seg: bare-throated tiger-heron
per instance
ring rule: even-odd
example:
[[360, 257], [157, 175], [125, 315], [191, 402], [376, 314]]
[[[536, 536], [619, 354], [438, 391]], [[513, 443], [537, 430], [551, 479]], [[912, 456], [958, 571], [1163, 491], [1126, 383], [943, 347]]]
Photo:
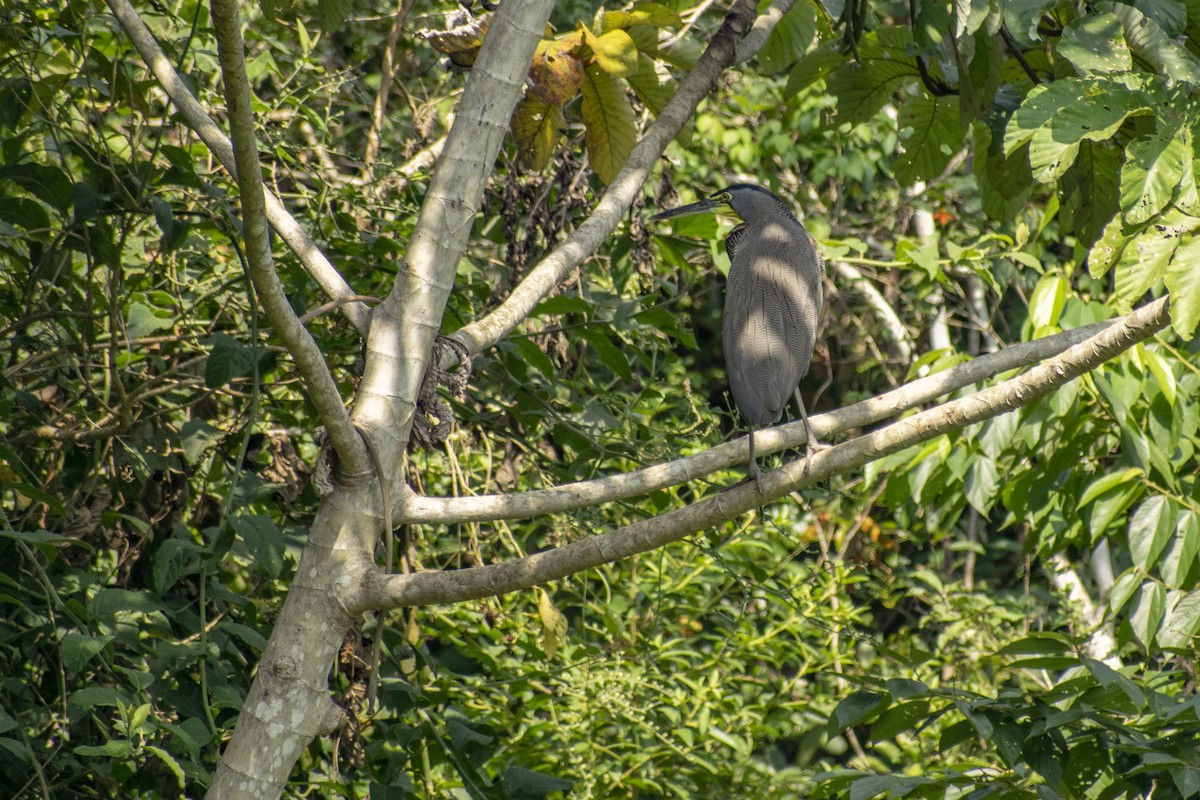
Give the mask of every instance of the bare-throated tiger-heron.
[[724, 240], [730, 264], [725, 294], [723, 322], [723, 346], [729, 384], [736, 407], [749, 430], [749, 473], [761, 489], [761, 474], [755, 457], [754, 430], [777, 422], [788, 399], [796, 397], [805, 428], [809, 455], [824, 446], [815, 439], [798, 386], [809, 369], [822, 310], [824, 263], [814, 241], [781, 197], [756, 185], [741, 183], [717, 191], [702, 201], [656, 213], [651, 220], [662, 220], [705, 213], [729, 213], [742, 221]]

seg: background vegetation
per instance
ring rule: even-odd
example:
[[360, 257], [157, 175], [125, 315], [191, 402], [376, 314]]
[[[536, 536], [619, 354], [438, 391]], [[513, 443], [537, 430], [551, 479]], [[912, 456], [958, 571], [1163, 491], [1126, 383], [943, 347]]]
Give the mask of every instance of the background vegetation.
[[[408, 482], [421, 493], [452, 496], [520, 491], [634, 469], [714, 446], [737, 429], [723, 377], [719, 335], [725, 220], [651, 227], [647, 210], [747, 179], [791, 197], [831, 263], [829, 313], [804, 391], [814, 412], [842, 406], [993, 348], [1112, 317], [1150, 293], [1171, 292], [1174, 328], [1032, 406], [939, 438], [673, 546], [524, 593], [390, 615], [377, 709], [364, 702], [371, 621], [348, 638], [331, 685], [353, 724], [307, 749], [288, 796], [653, 797], [1192, 797], [1200, 795], [1200, 723], [1195, 638], [1200, 628], [1200, 501], [1195, 456], [1200, 436], [1195, 156], [1200, 10], [1179, 0], [1090, 6], [1035, 2], [795, 4], [761, 53], [713, 95], [672, 147], [616, 235], [502, 344], [479, 357], [445, 445], [411, 454]], [[234, 184], [183, 125], [102, 4], [47, 1], [0, 8], [0, 430], [0, 795], [26, 797], [191, 797], [203, 794], [246, 692], [318, 502], [308, 482], [319, 422], [248, 289]], [[456, 3], [245, 5], [247, 47], [267, 179], [359, 293], [384, 296], [413, 227], [431, 165], [420, 154], [444, 136], [477, 38]], [[479, 317], [585, 216], [662, 95], [699, 54], [721, 13], [683, 3], [638, 6], [635, 25], [578, 2], [558, 4], [544, 51], [578, 61], [530, 92], [495, 172], [442, 327], [448, 332]], [[410, 528], [420, 566], [436, 570], [509, 559], [674, 508], [743, 478], [737, 469], [637, 500], [531, 521]], [[207, 6], [187, 0], [138, 9], [208, 109], [223, 110]], [[336, 313], [309, 323], [348, 398], [359, 375], [360, 339]], [[279, 272], [298, 310], [325, 301], [292, 256], [277, 246]], [[380, 123], [372, 115], [387, 62], [395, 72]]]

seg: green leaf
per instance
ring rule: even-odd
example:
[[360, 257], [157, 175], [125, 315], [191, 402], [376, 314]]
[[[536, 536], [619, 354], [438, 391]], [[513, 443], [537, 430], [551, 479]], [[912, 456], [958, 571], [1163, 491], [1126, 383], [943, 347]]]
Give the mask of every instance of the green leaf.
[[174, 323], [170, 311], [163, 309], [157, 309], [140, 302], [135, 302], [130, 306], [126, 323], [126, 333], [130, 339], [141, 339], [157, 331], [173, 329]]
[[124, 693], [112, 687], [102, 686], [90, 686], [71, 693], [68, 702], [69, 710], [75, 713], [86, 712], [96, 707], [117, 707], [122, 704], [129, 705], [131, 701]]
[[1105, 475], [1093, 481], [1085, 490], [1077, 505], [1081, 508], [1112, 489], [1129, 484], [1140, 485], [1140, 480], [1145, 474], [1141, 468], [1132, 467]]
[[891, 701], [889, 695], [868, 691], [858, 691], [850, 694], [839, 702], [829, 720], [829, 729], [831, 733], [836, 733], [868, 721], [876, 716], [888, 707]]
[[218, 332], [213, 339], [213, 344], [205, 368], [205, 381], [208, 388], [219, 388], [236, 379], [241, 378], [251, 373], [260, 354], [257, 348], [245, 345], [232, 337]]
[[1173, 330], [1184, 340], [1190, 340], [1200, 324], [1200, 238], [1195, 235], [1186, 235], [1175, 251], [1165, 276], [1165, 284], [1170, 294], [1170, 312]]
[[[1158, 281], [1165, 277], [1170, 263], [1185, 236], [1191, 239], [1200, 226], [1200, 218], [1192, 217], [1172, 208], [1152, 224], [1146, 227], [1125, 247], [1115, 267], [1114, 289], [1119, 308], [1130, 308]], [[1194, 270], [1195, 261], [1187, 265]]]
[[531, 316], [541, 317], [552, 316], [558, 316], [575, 313], [589, 315], [595, 311], [594, 306], [582, 297], [560, 294], [547, 299], [539, 303], [531, 312]]
[[954, 0], [954, 32], [955, 38], [961, 40], [972, 35], [981, 28], [991, 12], [992, 6], [990, 0]]
[[1118, 18], [1110, 13], [1095, 13], [1078, 17], [1065, 26], [1062, 37], [1057, 49], [1059, 55], [1066, 59], [1083, 75], [1126, 72], [1132, 68], [1132, 58], [1129, 47], [1124, 37], [1122, 24]]
[[1132, 237], [1131, 233], [1126, 232], [1121, 215], [1117, 214], [1110, 218], [1103, 228], [1101, 234], [1094, 243], [1088, 255], [1087, 261], [1090, 275], [1095, 278], [1103, 278], [1121, 256]]
[[1030, 319], [1035, 329], [1046, 328], [1057, 326], [1062, 311], [1066, 301], [1068, 286], [1066, 279], [1058, 274], [1047, 274], [1041, 278], [1034, 289], [1029, 302]]
[[1167, 79], [1195, 84], [1200, 83], [1200, 61], [1184, 47], [1173, 40], [1159, 24], [1132, 6], [1121, 3], [1100, 2], [1094, 7], [1098, 11], [1111, 13], [1121, 21], [1125, 39], [1134, 57], [1154, 68], [1157, 73]]
[[1103, 141], [1112, 137], [1130, 115], [1150, 113], [1151, 109], [1141, 98], [1120, 89], [1111, 89], [1102, 95], [1086, 95], [1058, 109], [1050, 120], [1034, 132], [1030, 141], [1030, 163], [1034, 179], [1046, 184], [1062, 176], [1075, 161], [1082, 141]]
[[533, 341], [527, 337], [518, 337], [511, 340], [526, 363], [534, 367], [548, 379], [552, 381], [557, 378], [557, 371], [547, 354]]
[[963, 480], [963, 489], [966, 499], [975, 510], [986, 517], [990, 510], [1001, 487], [1001, 479], [998, 467], [993, 459], [981, 454], [973, 459]]
[[585, 71], [585, 77], [582, 87], [582, 115], [585, 126], [585, 141], [591, 166], [602, 182], [609, 184], [613, 181], [636, 143], [637, 133], [634, 111], [621, 85], [602, 70], [594, 66], [588, 66]]
[[1131, 557], [1135, 566], [1139, 566], [1145, 572], [1151, 571], [1156, 564], [1159, 556], [1175, 531], [1176, 504], [1162, 495], [1154, 495], [1142, 502], [1131, 514], [1128, 533]]
[[1135, 568], [1131, 568], [1122, 574], [1115, 583], [1109, 599], [1109, 607], [1113, 614], [1118, 614], [1137, 591], [1145, 579], [1145, 573]]
[[62, 170], [48, 165], [26, 163], [0, 167], [0, 184], [11, 181], [56, 210], [65, 217], [72, 205], [74, 197], [74, 184]]
[[1064, 783], [1074, 797], [1089, 797], [1088, 790], [1100, 780], [1107, 770], [1110, 759], [1109, 755], [1096, 739], [1090, 737], [1070, 748], [1063, 776]]
[[818, 81], [824, 80], [829, 73], [846, 64], [846, 57], [835, 42], [828, 42], [815, 48], [798, 61], [791, 70], [783, 95], [783, 99], [789, 99]]
[[1026, 47], [1032, 46], [1041, 40], [1038, 28], [1044, 15], [1054, 9], [1058, 4], [1057, 0], [1010, 0], [1002, 5], [1005, 24], [1017, 42]]
[[1023, 209], [1032, 189], [1032, 174], [1029, 164], [1027, 144], [1007, 156], [1003, 153], [1002, 137], [994, 137], [988, 125], [977, 120], [972, 126], [974, 163], [973, 170], [981, 195], [983, 211], [991, 218], [997, 220], [1011, 220]]
[[101, 757], [124, 758], [132, 754], [132, 743], [127, 740], [110, 739], [106, 741], [104, 745], [81, 745], [71, 749], [75, 754], [88, 757]]
[[1121, 204], [1126, 223], [1133, 224], [1145, 222], [1160, 214], [1172, 200], [1183, 181], [1185, 160], [1190, 163], [1192, 156], [1191, 129], [1181, 124], [1171, 125], [1161, 125], [1153, 136], [1135, 140], [1126, 148], [1126, 159], [1121, 171]]
[[660, 74], [655, 62], [648, 56], [641, 54], [638, 61], [639, 69], [628, 77], [627, 81], [638, 97], [655, 116], [659, 114], [676, 91], [676, 85], [673, 79], [666, 75]]
[[96, 655], [102, 651], [115, 637], [111, 635], [95, 637], [88, 635], [72, 632], [63, 636], [61, 643], [61, 649], [63, 664], [66, 669], [71, 672], [78, 672]]
[[909, 99], [900, 105], [898, 123], [900, 130], [908, 132], [902, 137], [903, 152], [893, 162], [896, 178], [901, 185], [909, 186], [919, 181], [930, 181], [940, 175], [963, 145], [965, 133], [959, 118], [959, 100], [957, 96], [935, 97], [923, 94]]
[[146, 745], [145, 749], [159, 759], [171, 774], [176, 778], [177, 785], [181, 790], [185, 785], [185, 774], [182, 768], [174, 757], [162, 748], [151, 745]]
[[1133, 633], [1146, 649], [1150, 649], [1155, 641], [1155, 635], [1162, 621], [1165, 607], [1166, 591], [1162, 585], [1154, 582], [1146, 582], [1141, 586], [1137, 599], [1137, 603], [1128, 620]]
[[1164, 581], [1172, 588], [1182, 588], [1197, 565], [1197, 558], [1200, 554], [1200, 514], [1191, 509], [1181, 509], [1175, 523], [1175, 532], [1170, 549], [1161, 560], [1157, 568]]
[[622, 349], [614, 345], [606, 331], [593, 327], [585, 327], [579, 330], [581, 336], [596, 352], [602, 364], [626, 381], [631, 381], [633, 377], [628, 359]]
[[501, 782], [506, 800], [540, 800], [555, 792], [569, 792], [573, 787], [573, 782], [544, 773], [517, 766], [510, 766], [505, 772]]
[[1158, 643], [1163, 648], [1190, 648], [1192, 639], [1200, 633], [1200, 590], [1195, 590], [1186, 595], [1176, 603], [1163, 621], [1161, 629], [1158, 634]]
[[930, 701], [927, 697], [900, 703], [890, 708], [880, 715], [871, 726], [871, 739], [877, 742], [891, 739], [901, 732], [912, 728], [929, 717]]
[[1109, 221], [1117, 214], [1119, 203], [1119, 173], [1121, 157], [1120, 149], [1111, 141], [1093, 142], [1081, 141], [1077, 161], [1060, 181], [1062, 200], [1060, 211], [1060, 221], [1065, 229], [1073, 232], [1083, 247], [1088, 247], [1100, 237]]
[[757, 56], [757, 62], [762, 72], [769, 74], [775, 74], [787, 70], [806, 54], [817, 40], [818, 18], [814, 4], [806, 2], [795, 3], [792, 7], [774, 27]]
[[154, 590], [161, 595], [177, 583], [180, 578], [197, 568], [200, 547], [194, 542], [178, 538], [171, 538], [163, 542], [154, 553], [152, 571]]
[[284, 540], [283, 535], [276, 524], [270, 517], [256, 514], [230, 517], [230, 524], [243, 541], [254, 560], [272, 578], [278, 578], [282, 571], [283, 564]]
[[225, 437], [225, 433], [209, 424], [206, 420], [197, 418], [186, 421], [180, 430], [180, 440], [186, 461], [192, 465], [198, 464], [205, 451]]
[[920, 76], [914, 61], [906, 52], [912, 40], [907, 28], [885, 28], [879, 31], [866, 33], [859, 46], [860, 62], [846, 62], [829, 76], [827, 83], [829, 92], [838, 97], [837, 111], [838, 120], [855, 124], [869, 121], [891, 100], [894, 93], [910, 83], [918, 81]]

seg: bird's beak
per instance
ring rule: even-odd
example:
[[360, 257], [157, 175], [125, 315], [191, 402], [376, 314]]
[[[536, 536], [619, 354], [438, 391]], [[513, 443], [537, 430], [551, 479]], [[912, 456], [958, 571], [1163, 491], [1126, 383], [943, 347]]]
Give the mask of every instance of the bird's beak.
[[716, 199], [705, 199], [694, 203], [662, 211], [650, 217], [651, 220], [662, 220], [708, 213], [731, 213], [731, 209], [724, 201]]

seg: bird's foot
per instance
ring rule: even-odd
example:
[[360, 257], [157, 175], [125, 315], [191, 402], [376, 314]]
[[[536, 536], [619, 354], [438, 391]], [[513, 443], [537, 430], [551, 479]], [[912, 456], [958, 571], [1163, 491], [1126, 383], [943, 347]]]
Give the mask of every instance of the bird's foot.
[[807, 475], [811, 462], [811, 458], [817, 453], [831, 448], [832, 446], [813, 439], [806, 440], [806, 455], [804, 463], [803, 473]]

